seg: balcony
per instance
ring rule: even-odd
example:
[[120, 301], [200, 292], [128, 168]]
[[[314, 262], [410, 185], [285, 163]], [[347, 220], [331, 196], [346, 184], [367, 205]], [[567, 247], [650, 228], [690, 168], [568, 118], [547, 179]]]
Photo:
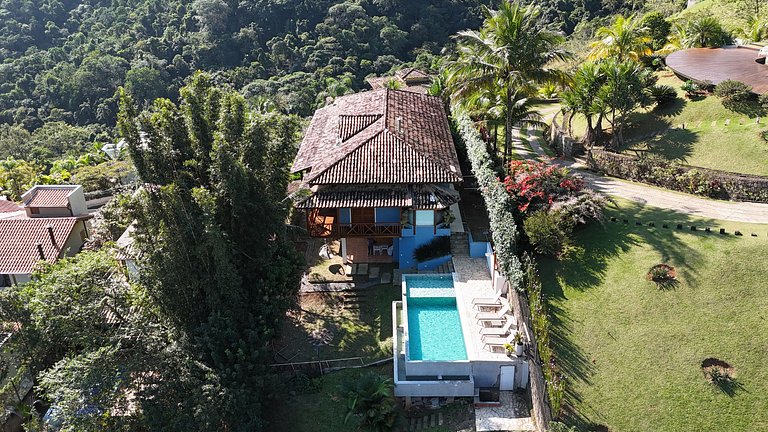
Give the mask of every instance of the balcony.
[[400, 237], [402, 229], [401, 223], [357, 223], [341, 224], [327, 221], [323, 222], [317, 222], [309, 221], [308, 228], [310, 236], [315, 237], [331, 237], [335, 238], [350, 237]]

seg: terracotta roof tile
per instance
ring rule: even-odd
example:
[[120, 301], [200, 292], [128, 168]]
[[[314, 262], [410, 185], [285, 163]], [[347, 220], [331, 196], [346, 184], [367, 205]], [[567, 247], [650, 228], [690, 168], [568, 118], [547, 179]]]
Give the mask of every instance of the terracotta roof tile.
[[393, 185], [386, 187], [370, 185], [336, 185], [323, 188], [296, 205], [297, 208], [305, 209], [312, 208], [341, 208], [348, 207], [353, 208], [366, 207], [412, 207], [422, 209], [445, 209], [459, 200], [458, 193], [454, 191], [431, 185], [416, 185], [412, 186], [400, 185]]
[[2, 200], [0, 200], [0, 213], [11, 213], [16, 212], [22, 210], [22, 207], [18, 204], [12, 201]]
[[25, 200], [24, 205], [26, 207], [67, 207], [69, 203], [68, 198], [73, 191], [73, 189], [68, 189], [37, 187], [31, 196]]
[[312, 169], [306, 179], [311, 184], [356, 183], [415, 183], [460, 182], [462, 179], [457, 156], [443, 104], [439, 98], [397, 90], [382, 89], [341, 97], [331, 105], [317, 111], [307, 131], [292, 168], [293, 172]]
[[[78, 220], [74, 217], [66, 217], [62, 218], [34, 218], [0, 219], [0, 274], [30, 274], [40, 258], [36, 244], [41, 243], [46, 260], [52, 262], [58, 258], [66, 241]], [[52, 225], [57, 247], [53, 245], [47, 230], [48, 225]]]

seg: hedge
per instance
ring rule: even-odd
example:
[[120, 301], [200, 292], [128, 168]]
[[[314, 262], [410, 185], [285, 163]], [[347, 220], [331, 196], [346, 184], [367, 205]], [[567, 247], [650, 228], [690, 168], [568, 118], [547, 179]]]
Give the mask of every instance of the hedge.
[[486, 144], [481, 138], [472, 121], [464, 112], [454, 108], [454, 118], [458, 130], [465, 144], [469, 161], [482, 193], [489, 215], [489, 224], [495, 251], [502, 270], [513, 287], [519, 291], [524, 291], [523, 274], [517, 248], [518, 229], [515, 222], [513, 210], [515, 204], [500, 181], [493, 167], [493, 162], [486, 148]]
[[593, 150], [592, 158], [589, 162], [590, 168], [612, 176], [658, 186], [670, 189], [714, 198], [753, 202], [768, 203], [768, 177], [741, 174], [671, 163], [667, 160], [658, 158], [638, 157], [599, 150]]

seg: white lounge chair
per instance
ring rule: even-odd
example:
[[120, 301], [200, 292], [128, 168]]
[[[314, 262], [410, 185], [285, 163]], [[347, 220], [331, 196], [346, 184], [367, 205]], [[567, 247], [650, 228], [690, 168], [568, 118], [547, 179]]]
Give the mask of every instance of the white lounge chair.
[[476, 298], [472, 300], [473, 306], [477, 308], [491, 308], [495, 307], [498, 308], [502, 307], [501, 294], [499, 293], [493, 298]]
[[485, 327], [480, 329], [481, 336], [504, 336], [508, 335], [513, 328], [516, 328], [516, 319], [513, 317], [515, 316], [507, 315], [505, 324], [501, 327]]
[[478, 312], [475, 317], [479, 322], [484, 321], [492, 322], [493, 321], [501, 321], [501, 325], [503, 325], [505, 321], [505, 316], [510, 313], [509, 303], [505, 303], [498, 311], [492, 312]]
[[488, 337], [483, 339], [484, 347], [489, 349], [489, 351], [493, 352], [495, 348], [500, 348], [504, 351], [504, 344], [513, 344], [514, 340], [514, 334], [510, 333], [507, 337]]

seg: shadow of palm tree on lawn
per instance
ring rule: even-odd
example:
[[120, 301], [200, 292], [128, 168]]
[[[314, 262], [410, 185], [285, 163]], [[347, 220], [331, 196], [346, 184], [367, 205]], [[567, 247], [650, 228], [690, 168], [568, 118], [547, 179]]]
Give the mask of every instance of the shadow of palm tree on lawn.
[[[641, 203], [622, 203], [618, 206], [612, 205], [606, 212], [606, 221], [613, 217], [618, 222], [606, 222], [603, 226], [591, 225], [575, 233], [576, 251], [560, 261], [544, 257], [539, 257], [540, 273], [545, 294], [548, 299], [553, 342], [558, 363], [568, 382], [577, 382], [590, 386], [596, 369], [590, 357], [574, 340], [574, 328], [578, 325], [562, 306], [567, 299], [565, 287], [582, 292], [586, 292], [600, 285], [605, 279], [608, 264], [611, 260], [635, 247], [650, 247], [659, 255], [661, 262], [675, 266], [679, 280], [664, 287], [660, 291], [677, 288], [683, 282], [690, 286], [695, 286], [698, 273], [697, 268], [703, 264], [703, 255], [680, 236], [718, 236], [718, 241], [736, 241], [735, 237], [720, 237], [716, 234], [690, 230], [682, 231], [675, 228], [678, 222], [688, 229], [693, 222], [699, 227], [716, 225], [713, 220], [699, 220], [692, 222], [687, 216], [672, 211], [645, 207]], [[576, 386], [567, 383], [565, 401], [562, 415], [566, 421], [588, 430], [594, 430], [599, 414], [586, 405]], [[637, 275], [637, 279], [646, 279], [648, 268], [640, 268]], [[639, 220], [642, 226], [634, 225]], [[653, 227], [647, 225], [651, 222], [655, 223]], [[666, 224], [669, 228], [661, 228]]]

